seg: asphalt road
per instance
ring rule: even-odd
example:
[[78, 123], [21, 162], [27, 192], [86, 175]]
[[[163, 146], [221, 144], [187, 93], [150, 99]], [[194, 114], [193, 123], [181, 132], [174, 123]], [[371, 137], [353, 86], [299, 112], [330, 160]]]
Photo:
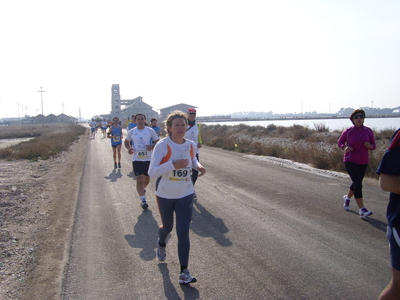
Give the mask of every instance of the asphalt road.
[[365, 205], [375, 213], [367, 221], [359, 219], [355, 202], [351, 202], [351, 210], [347, 212], [342, 209], [342, 197], [349, 187], [349, 179], [299, 168], [290, 168], [241, 154], [208, 147], [202, 147], [200, 158], [208, 173], [195, 183], [198, 199], [195, 203], [191, 231], [191, 251], [189, 269], [199, 282], [189, 285], [178, 284], [179, 267], [176, 235], [174, 231], [167, 247], [167, 261], [159, 262], [155, 253], [160, 218], [154, 198], [154, 178], [148, 189], [149, 211], [141, 210], [132, 173], [131, 157], [123, 147], [122, 170], [114, 170], [110, 140], [97, 136], [95, 140], [90, 139], [77, 207], [69, 261], [63, 284], [63, 299], [171, 299], [364, 299], [375, 299], [390, 280], [389, 251], [385, 233], [386, 227], [385, 211], [389, 195], [380, 190], [374, 181], [364, 183]]

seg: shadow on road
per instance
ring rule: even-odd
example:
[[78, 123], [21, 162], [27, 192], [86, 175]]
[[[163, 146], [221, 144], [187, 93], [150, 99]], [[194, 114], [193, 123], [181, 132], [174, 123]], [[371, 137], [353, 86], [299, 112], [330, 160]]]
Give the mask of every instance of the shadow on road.
[[136, 179], [136, 177], [133, 170], [131, 172], [127, 174], [127, 176], [134, 179], [135, 181]]
[[110, 182], [115, 182], [122, 177], [121, 169], [113, 169], [113, 171], [108, 175], [110, 176], [105, 176], [104, 178], [108, 180], [110, 180]]
[[[362, 220], [368, 223], [372, 226], [376, 228], [381, 231], [385, 232], [386, 234], [387, 224], [387, 223], [381, 221], [373, 218], [374, 215], [371, 216], [366, 218]], [[358, 211], [356, 211], [350, 210], [346, 212], [348, 212], [356, 215], [359, 216], [359, 215]]]
[[192, 231], [200, 236], [205, 237], [212, 237], [218, 244], [222, 246], [227, 247], [232, 245], [232, 243], [225, 235], [229, 230], [226, 226], [221, 218], [217, 218], [207, 211], [205, 207], [201, 205], [198, 201], [194, 201], [193, 208], [193, 212], [191, 228]]
[[151, 210], [144, 210], [141, 215], [139, 215], [138, 219], [134, 227], [134, 234], [128, 234], [124, 236], [129, 245], [134, 248], [141, 248], [140, 257], [146, 261], [150, 261], [154, 259], [156, 255], [155, 250], [157, 245], [158, 231], [158, 226], [157, 222], [154, 217]]
[[[160, 263], [158, 264], [159, 270], [163, 278], [164, 293], [166, 297], [166, 299], [171, 300], [180, 300], [181, 298], [177, 292], [172, 282], [171, 281], [169, 273], [168, 264], [166, 263]], [[184, 299], [190, 300], [193, 299], [198, 299], [200, 298], [198, 290], [190, 285], [191, 284], [184, 284], [179, 286], [181, 287], [181, 288], [184, 293]], [[176, 276], [176, 280], [178, 280], [178, 273]]]
[[370, 224], [370, 225], [386, 233], [387, 227], [387, 223], [381, 221], [370, 217], [367, 218], [363, 220], [367, 222]]

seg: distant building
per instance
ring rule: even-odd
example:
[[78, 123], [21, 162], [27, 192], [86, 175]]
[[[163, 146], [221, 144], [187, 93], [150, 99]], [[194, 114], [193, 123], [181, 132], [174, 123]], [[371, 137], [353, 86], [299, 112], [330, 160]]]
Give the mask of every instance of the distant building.
[[45, 115], [40, 114], [35, 117], [34, 118], [34, 122], [37, 124], [41, 124], [46, 122], [46, 120], [44, 116]]
[[180, 103], [181, 104], [174, 105], [160, 109], [160, 120], [166, 120], [169, 114], [176, 110], [187, 112], [187, 109], [190, 108], [197, 108], [196, 106]]
[[63, 114], [61, 114], [57, 116], [56, 117], [57, 122], [60, 123], [71, 123], [72, 120], [71, 117], [66, 115], [62, 113]]
[[47, 115], [49, 116], [44, 116], [40, 114], [34, 117], [26, 115], [25, 117], [21, 118], [12, 118], [2, 119], [0, 120], [0, 124], [5, 123], [9, 125], [31, 124], [41, 124], [58, 123], [62, 123], [75, 124], [78, 122], [77, 118], [63, 114], [61, 114], [57, 116], [53, 114]]
[[57, 117], [53, 114], [49, 114], [49, 115], [45, 117], [45, 122], [48, 123], [56, 123], [57, 119]]
[[141, 96], [137, 97], [133, 99], [125, 100], [121, 100], [119, 84], [112, 84], [111, 91], [111, 109], [110, 114], [101, 115], [101, 117], [107, 120], [111, 120], [114, 117], [118, 117], [122, 121], [130, 119], [133, 114], [142, 113], [145, 115], [147, 120], [149, 120], [153, 117], [158, 118], [158, 113], [151, 108], [153, 107], [144, 102]]
[[[49, 114], [48, 116], [44, 116], [40, 114], [35, 117], [31, 117], [32, 123], [39, 124], [59, 123], [64, 123], [75, 124], [78, 122], [77, 118], [63, 114], [61, 114], [57, 116], [53, 114]], [[25, 122], [22, 123], [28, 123], [31, 121], [27, 118]]]

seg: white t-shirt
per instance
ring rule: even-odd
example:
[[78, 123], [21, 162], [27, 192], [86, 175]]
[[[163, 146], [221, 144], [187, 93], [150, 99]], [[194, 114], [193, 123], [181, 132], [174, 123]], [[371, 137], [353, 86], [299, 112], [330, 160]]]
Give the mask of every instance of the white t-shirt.
[[[197, 146], [193, 141], [187, 140], [182, 144], [177, 144], [172, 141], [170, 137], [166, 137], [157, 143], [154, 149], [150, 164], [148, 173], [150, 177], [160, 177], [157, 182], [156, 189], [156, 195], [163, 198], [172, 199], [178, 199], [194, 193], [193, 183], [191, 177], [191, 168], [197, 169], [201, 165], [197, 160], [195, 155]], [[173, 161], [179, 159], [189, 159], [189, 165], [185, 168], [177, 170], [174, 168]]]
[[[196, 123], [191, 127], [188, 125], [187, 131], [185, 135], [185, 139], [187, 139], [193, 141], [196, 145], [196, 147], [198, 143], [198, 139], [199, 133], [198, 124]], [[195, 153], [199, 154], [199, 150], [197, 147], [197, 152]]]
[[151, 145], [159, 139], [157, 135], [153, 129], [149, 127], [145, 127], [144, 129], [139, 129], [136, 127], [128, 131], [126, 138], [126, 140], [132, 142], [132, 147], [134, 151], [132, 155], [132, 161], [150, 161], [152, 153], [153, 151], [147, 150], [147, 146]]

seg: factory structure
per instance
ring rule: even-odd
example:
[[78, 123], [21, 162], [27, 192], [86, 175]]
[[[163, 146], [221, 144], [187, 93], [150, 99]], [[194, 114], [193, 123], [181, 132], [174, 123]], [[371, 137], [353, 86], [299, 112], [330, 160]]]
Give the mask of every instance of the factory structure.
[[145, 115], [147, 120], [149, 120], [154, 117], [161, 121], [165, 120], [169, 114], [175, 110], [180, 110], [186, 112], [189, 107], [194, 107], [196, 106], [181, 103], [179, 104], [163, 108], [160, 109], [160, 113], [154, 110], [152, 106], [144, 102], [141, 96], [131, 99], [125, 100], [121, 99], [120, 88], [119, 84], [112, 84], [111, 91], [111, 110], [109, 114], [104, 114], [100, 115], [100, 117], [107, 120], [111, 120], [113, 117], [118, 117], [122, 121], [130, 120], [131, 116], [140, 112]]

